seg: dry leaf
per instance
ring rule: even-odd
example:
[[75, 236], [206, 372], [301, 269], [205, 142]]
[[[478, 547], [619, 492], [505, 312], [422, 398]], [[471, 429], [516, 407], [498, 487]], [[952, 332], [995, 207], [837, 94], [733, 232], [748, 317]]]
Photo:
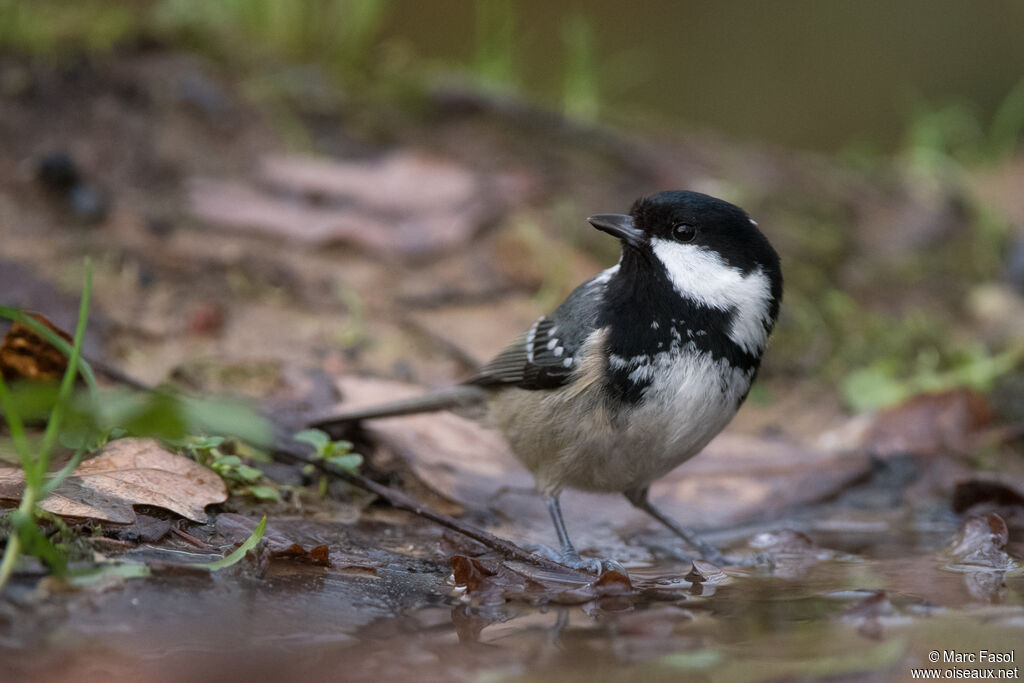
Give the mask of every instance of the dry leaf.
[[342, 161], [296, 157], [274, 157], [263, 160], [258, 183], [195, 178], [188, 185], [192, 212], [205, 222], [236, 231], [261, 233], [308, 244], [347, 243], [392, 256], [420, 257], [451, 249], [467, 242], [482, 226], [496, 219], [506, 202], [501, 198], [515, 187], [504, 188], [500, 182], [492, 188], [464, 167], [442, 160], [402, 152], [373, 160]]
[[879, 456], [899, 454], [933, 455], [937, 453], [954, 453], [969, 450], [979, 432], [992, 424], [992, 408], [984, 395], [972, 390], [961, 388], [915, 396], [893, 407], [880, 412], [872, 428], [865, 438], [864, 449]]
[[281, 188], [313, 196], [347, 198], [354, 200], [374, 211], [412, 213], [444, 212], [473, 200], [480, 188], [476, 177], [466, 168], [450, 161], [407, 152], [387, 155], [379, 159], [344, 162], [321, 158], [290, 156], [274, 156], [264, 159], [259, 173], [265, 181]]
[[[47, 382], [56, 382], [60, 380], [67, 366], [67, 356], [26, 326], [18, 322], [14, 322], [0, 345], [0, 370], [5, 380], [24, 379]], [[28, 313], [28, 315], [44, 325], [71, 344], [72, 339], [68, 334], [58, 328], [40, 314]]]
[[984, 568], [1000, 570], [1019, 569], [1022, 565], [1020, 560], [1009, 555], [1005, 550], [1010, 536], [1006, 523], [1000, 516], [994, 513], [970, 517], [964, 520], [962, 527], [948, 550], [949, 555], [957, 567], [965, 569]]
[[[40, 504], [43, 509], [60, 516], [92, 519], [117, 523], [132, 523], [135, 519], [134, 505], [149, 505], [169, 510], [197, 522], [206, 522], [205, 505], [224, 502], [228, 495], [225, 485], [217, 474], [187, 458], [167, 451], [152, 439], [126, 438], [111, 442], [97, 456], [84, 461], [68, 479]], [[24, 477], [21, 469], [1, 468], [0, 473], [0, 499], [20, 500], [24, 486]]]

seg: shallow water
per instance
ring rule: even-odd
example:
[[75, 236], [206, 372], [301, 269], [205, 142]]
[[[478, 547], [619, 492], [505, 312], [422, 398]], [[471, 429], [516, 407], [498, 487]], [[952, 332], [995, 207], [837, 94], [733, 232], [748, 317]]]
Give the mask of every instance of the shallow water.
[[[1024, 578], [988, 571], [952, 571], [945, 553], [946, 530], [875, 533], [813, 532], [818, 549], [777, 555], [773, 569], [728, 569], [723, 581], [695, 585], [683, 579], [690, 565], [666, 562], [629, 568], [631, 579], [646, 597], [612, 596], [572, 606], [530, 605], [515, 601], [482, 606], [453, 584], [442, 554], [425, 559], [387, 550], [358, 551], [345, 527], [296, 522], [292, 531], [330, 542], [333, 567], [323, 568], [285, 561], [249, 562], [213, 576], [169, 567], [147, 580], [132, 580], [109, 589], [39, 600], [25, 583], [3, 607], [0, 654], [5, 680], [145, 680], [149, 681], [261, 679], [356, 680], [673, 680], [696, 675], [703, 680], [770, 680], [841, 675], [868, 680], [910, 680], [912, 667], [927, 666], [931, 650], [1012, 652], [1024, 642]], [[152, 560], [167, 550], [142, 549], [136, 552]], [[939, 663], [948, 669], [982, 665]], [[1012, 668], [1015, 662], [984, 666]]]

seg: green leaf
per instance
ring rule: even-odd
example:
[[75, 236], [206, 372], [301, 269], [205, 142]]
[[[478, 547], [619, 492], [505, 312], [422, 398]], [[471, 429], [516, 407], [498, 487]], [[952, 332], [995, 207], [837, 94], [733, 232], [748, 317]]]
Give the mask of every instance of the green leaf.
[[260, 500], [280, 501], [281, 499], [279, 492], [274, 488], [270, 486], [251, 486], [246, 488], [246, 492]]
[[201, 435], [190, 438], [188, 442], [188, 447], [194, 450], [212, 450], [221, 446], [225, 441], [224, 437], [218, 436], [213, 436]]
[[180, 399], [174, 395], [165, 391], [157, 391], [146, 393], [138, 393], [118, 390], [110, 392], [103, 392], [100, 400], [95, 402], [90, 407], [94, 414], [94, 421], [100, 429], [120, 427], [135, 436], [152, 437], [167, 441], [183, 441], [188, 434], [186, 417]]
[[248, 539], [241, 544], [238, 548], [223, 559], [208, 563], [202, 563], [194, 566], [208, 569], [212, 571], [217, 571], [236, 564], [244, 558], [247, 552], [255, 547], [263, 537], [266, 527], [267, 518], [264, 516]]
[[219, 471], [222, 469], [226, 470], [240, 466], [242, 463], [241, 459], [237, 456], [233, 455], [222, 455], [215, 458], [213, 464], [213, 468]]
[[911, 393], [905, 383], [901, 383], [891, 375], [887, 367], [880, 365], [874, 365], [850, 373], [842, 383], [842, 392], [845, 399], [855, 410], [862, 411], [894, 404], [908, 397]]
[[189, 434], [208, 434], [231, 435], [258, 446], [265, 446], [273, 443], [273, 432], [268, 421], [247, 403], [222, 399], [203, 399], [179, 398]]
[[344, 455], [340, 455], [332, 456], [326, 459], [326, 462], [343, 469], [350, 471], [354, 471], [359, 468], [363, 461], [363, 457], [358, 454], [348, 454]]
[[235, 468], [233, 474], [240, 480], [246, 482], [254, 482], [259, 480], [263, 477], [263, 473], [258, 469], [243, 464]]
[[297, 441], [308, 443], [314, 447], [319, 454], [323, 454], [326, 450], [330, 443], [330, 438], [328, 434], [318, 429], [306, 429], [295, 434], [293, 438]]

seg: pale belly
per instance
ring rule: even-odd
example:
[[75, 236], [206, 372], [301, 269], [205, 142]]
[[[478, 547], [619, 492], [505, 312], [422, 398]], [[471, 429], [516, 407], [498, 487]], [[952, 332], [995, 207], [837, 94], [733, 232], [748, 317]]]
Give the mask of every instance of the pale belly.
[[730, 422], [750, 384], [749, 374], [713, 360], [706, 354], [687, 364], [671, 363], [668, 371], [655, 373], [661, 379], [648, 388], [643, 401], [633, 406], [614, 407], [600, 400], [596, 385], [572, 396], [561, 390], [550, 391], [506, 390], [493, 399], [501, 408], [493, 411], [495, 425], [504, 435], [513, 451], [535, 477], [539, 490], [554, 494], [566, 487], [599, 492], [623, 492], [641, 489], [695, 455]]

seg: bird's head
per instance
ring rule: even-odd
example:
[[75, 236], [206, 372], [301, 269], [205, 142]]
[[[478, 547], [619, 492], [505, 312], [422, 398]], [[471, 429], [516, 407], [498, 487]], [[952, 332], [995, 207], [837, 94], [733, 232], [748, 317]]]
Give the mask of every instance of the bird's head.
[[[636, 200], [629, 214], [598, 214], [587, 219], [593, 226], [621, 239], [623, 252], [617, 276], [624, 285], [654, 296], [678, 295], [706, 308], [733, 312], [731, 338], [747, 350], [760, 352], [767, 332], [774, 323], [782, 296], [782, 278], [778, 254], [747, 213], [735, 205], [701, 193], [686, 191], [666, 191]], [[666, 287], [658, 288], [663, 283], [671, 284], [671, 291]]]

